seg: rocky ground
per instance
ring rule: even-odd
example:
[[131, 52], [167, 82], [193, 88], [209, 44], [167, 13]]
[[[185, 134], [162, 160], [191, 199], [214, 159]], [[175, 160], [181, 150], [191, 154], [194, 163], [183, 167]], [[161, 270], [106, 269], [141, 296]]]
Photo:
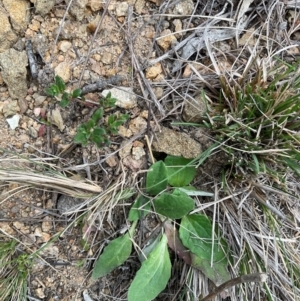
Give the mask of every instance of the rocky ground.
[[[120, 165], [135, 172], [147, 168], [145, 160], [145, 142], [143, 138], [147, 126], [149, 101], [142, 92], [137, 80], [132, 60], [136, 59], [145, 72], [145, 76], [148, 80], [158, 82], [165, 77], [160, 62], [145, 70], [147, 61], [168, 50], [177, 39], [173, 34], [159, 41], [161, 50], [151, 46], [157, 33], [156, 23], [159, 19], [153, 15], [159, 12], [159, 1], [107, 1], [107, 7], [104, 2], [81, 0], [73, 1], [67, 14], [68, 1], [51, 1], [3, 0], [0, 12], [1, 27], [0, 32], [1, 49], [0, 60], [1, 72], [0, 76], [1, 148], [5, 154], [14, 153], [25, 156], [38, 157], [59, 156], [64, 168], [98, 160], [117, 150], [122, 142], [126, 146], [119, 154], [109, 157], [101, 167], [94, 167], [90, 173], [91, 181], [98, 177], [98, 184], [103, 189], [115, 178]], [[82, 292], [88, 288], [91, 297], [110, 300], [113, 298], [126, 299], [126, 288], [131, 278], [129, 274], [115, 280], [116, 275], [94, 284], [89, 281], [89, 273], [91, 262], [99, 248], [99, 243], [95, 243], [94, 249], [85, 252], [80, 243], [82, 232], [78, 228], [72, 226], [60, 239], [49, 246], [40, 254], [43, 259], [36, 263], [28, 280], [29, 296], [42, 300], [82, 300]], [[122, 76], [122, 80], [115, 86], [122, 88], [115, 97], [119, 100], [117, 110], [131, 114], [129, 122], [119, 130], [120, 136], [116, 136], [112, 145], [99, 150], [94, 145], [84, 149], [77, 147], [65, 156], [59, 155], [71, 145], [78, 125], [90, 117], [91, 107], [82, 107], [61, 109], [44, 91], [54, 80], [54, 75], [59, 75], [67, 85], [68, 89], [81, 88], [98, 80], [104, 81], [104, 88], [113, 88], [105, 82], [115, 75]], [[25, 245], [33, 250], [50, 241], [54, 234], [65, 230], [70, 221], [69, 217], [60, 215], [68, 208], [66, 200], [46, 191], [27, 190], [17, 194], [1, 204], [1, 228], [9, 235], [17, 236]], [[166, 147], [174, 150], [174, 155], [196, 156], [201, 150], [201, 145], [185, 134], [164, 127], [158, 138], [157, 151], [164, 152]], [[174, 20], [163, 20], [161, 26], [165, 28], [164, 32], [171, 33], [170, 26], [179, 32], [182, 28], [182, 21], [178, 18]], [[194, 5], [191, 1], [182, 3], [175, 13], [184, 15], [192, 12]], [[163, 98], [163, 88], [156, 84], [151, 90], [155, 99]], [[30, 39], [32, 46], [32, 51], [36, 58], [35, 66], [30, 66], [29, 53], [26, 45]], [[112, 229], [105, 230], [112, 235], [125, 220], [124, 213], [120, 213], [119, 220]], [[85, 96], [86, 100], [98, 101], [99, 97], [97, 93], [90, 93]], [[2, 198], [14, 188], [10, 186], [2, 191]], [[160, 119], [164, 116], [153, 106], [156, 118]], [[52, 123], [50, 127], [44, 125], [42, 121], [43, 117]], [[105, 168], [107, 175], [104, 181], [101, 168]], [[105, 236], [98, 233], [97, 240], [101, 242]], [[30, 67], [36, 68], [36, 74], [32, 74]], [[74, 198], [68, 206], [74, 206]], [[160, 110], [166, 112], [160, 105]]]
[[[130, 0], [126, 1], [110, 0], [103, 1], [93, 0], [0, 0], [0, 134], [0, 151], [3, 157], [20, 156], [49, 163], [69, 177], [87, 179], [96, 184], [100, 191], [104, 191], [125, 174], [124, 184], [135, 186], [140, 179], [140, 171], [148, 168], [148, 147], [144, 134], [149, 134], [151, 148], [155, 155], [164, 154], [193, 158], [210, 146], [209, 133], [169, 125], [171, 121], [199, 122], [199, 116], [205, 108], [199, 89], [206, 85], [213, 91], [219, 84], [215, 75], [216, 66], [208, 60], [208, 55], [193, 31], [195, 27], [208, 24], [211, 20], [208, 16], [223, 15], [221, 19], [216, 19], [213, 23], [229, 27], [220, 38], [217, 32], [210, 32], [211, 41], [218, 50], [220, 70], [228, 70], [238, 54], [234, 52], [236, 31], [230, 31], [230, 12], [238, 10], [238, 1], [192, 1]], [[58, 233], [64, 233], [40, 253], [40, 259], [34, 265], [28, 281], [28, 300], [89, 300], [87, 294], [94, 300], [126, 300], [126, 292], [138, 264], [133, 256], [126, 265], [97, 282], [90, 281], [90, 272], [93, 262], [99, 251], [126, 223], [126, 206], [116, 206], [114, 213], [110, 212], [101, 229], [92, 235], [92, 248], [85, 249], [82, 243], [82, 227], [72, 224], [75, 215], [65, 213], [76, 204], [76, 198], [69, 199], [60, 192], [56, 193], [50, 189], [22, 189], [21, 185], [11, 184], [2, 188], [0, 206], [0, 225], [3, 232], [18, 238], [25, 248], [35, 251], [48, 242]], [[96, 102], [110, 90], [118, 100], [115, 112], [126, 113], [131, 117], [112, 139], [112, 144], [99, 149], [94, 144], [83, 148], [72, 143], [78, 125], [89, 119], [95, 107], [78, 102], [62, 109], [53, 99], [46, 95], [45, 90], [54, 80], [54, 75], [59, 75], [65, 82], [69, 91], [85, 87], [100, 80], [102, 89], [84, 95], [87, 102]], [[200, 182], [211, 181], [211, 176], [217, 174], [225, 159], [219, 156], [210, 160], [205, 171], [207, 175]], [[180, 282], [179, 276], [157, 300], [176, 300], [176, 292]], [[252, 35], [254, 28], [239, 19], [241, 28], [248, 27], [247, 33], [240, 36], [239, 46], [256, 42]], [[279, 28], [274, 34], [280, 39], [284, 31]], [[291, 49], [291, 55], [298, 55], [298, 49]], [[227, 52], [232, 52], [228, 60], [222, 55]], [[183, 64], [183, 60], [191, 59], [190, 64]], [[247, 58], [241, 58], [241, 62], [247, 63]], [[193, 64], [194, 58], [202, 63]], [[32, 53], [36, 61], [30, 61]], [[119, 76], [115, 82], [111, 81], [115, 76]], [[149, 216], [149, 225], [153, 222]]]

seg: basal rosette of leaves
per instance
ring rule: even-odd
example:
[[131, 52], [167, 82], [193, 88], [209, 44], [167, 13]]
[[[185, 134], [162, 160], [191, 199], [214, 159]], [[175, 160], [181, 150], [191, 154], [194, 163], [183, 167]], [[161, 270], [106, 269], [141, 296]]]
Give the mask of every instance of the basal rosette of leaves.
[[229, 251], [226, 243], [219, 233], [214, 231], [211, 221], [207, 216], [200, 214], [189, 214], [195, 207], [192, 196], [199, 195], [211, 197], [211, 193], [199, 191], [190, 185], [196, 174], [196, 165], [198, 158], [191, 160], [171, 156], [167, 156], [165, 160], [154, 163], [147, 173], [145, 190], [147, 194], [138, 196], [129, 213], [128, 220], [133, 222], [129, 232], [111, 241], [95, 263], [92, 278], [95, 279], [105, 276], [115, 268], [125, 262], [131, 254], [132, 248], [133, 234], [136, 229], [137, 223], [150, 212], [155, 212], [162, 223], [162, 230], [141, 251], [139, 255], [141, 266], [137, 272], [129, 288], [128, 301], [150, 301], [159, 295], [165, 288], [171, 276], [172, 264], [168, 247], [174, 251], [180, 258], [193, 267], [199, 269], [218, 286], [230, 279], [227, 269], [229, 262]]

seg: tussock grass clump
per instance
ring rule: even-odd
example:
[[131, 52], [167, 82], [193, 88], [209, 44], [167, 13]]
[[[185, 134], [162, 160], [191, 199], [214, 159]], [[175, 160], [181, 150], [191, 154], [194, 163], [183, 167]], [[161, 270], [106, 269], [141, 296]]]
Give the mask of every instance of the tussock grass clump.
[[[300, 76], [297, 69], [297, 63], [293, 65], [277, 61], [276, 65], [268, 71], [263, 72], [262, 66], [256, 65], [253, 72], [246, 73], [242, 78], [234, 79], [223, 76], [219, 79], [222, 87], [218, 103], [210, 104], [206, 119], [204, 123], [216, 136], [219, 141], [226, 141], [224, 149], [231, 157], [230, 163], [234, 169], [238, 169], [244, 173], [252, 173], [257, 174], [263, 172], [273, 176], [280, 175], [279, 171], [283, 171], [287, 168], [292, 169], [298, 176], [300, 167], [298, 163], [300, 156], [299, 148], [300, 144], [299, 134], [300, 126], [300, 97], [299, 93], [300, 83]], [[276, 171], [270, 167], [276, 163]]]
[[300, 283], [299, 281], [300, 271], [299, 243], [296, 238], [299, 219], [299, 177], [300, 141], [299, 137], [300, 125], [299, 115], [300, 111], [300, 77], [298, 69], [298, 63], [290, 64], [275, 59], [271, 68], [265, 68], [257, 63], [253, 62], [250, 69], [244, 71], [242, 77], [236, 78], [226, 75], [220, 77], [221, 89], [218, 102], [212, 103], [207, 103], [208, 110], [202, 126], [208, 128], [216, 139], [220, 142], [220, 147], [229, 155], [230, 159], [224, 167], [222, 181], [215, 185], [222, 195], [226, 195], [223, 202], [221, 198], [216, 200], [220, 215], [219, 222], [233, 251], [234, 264], [231, 269], [235, 275], [243, 275], [256, 272], [267, 272], [271, 279], [260, 288], [252, 288], [246, 285], [238, 288], [235, 293], [244, 300], [251, 300], [254, 296], [265, 295], [270, 300], [298, 300]]

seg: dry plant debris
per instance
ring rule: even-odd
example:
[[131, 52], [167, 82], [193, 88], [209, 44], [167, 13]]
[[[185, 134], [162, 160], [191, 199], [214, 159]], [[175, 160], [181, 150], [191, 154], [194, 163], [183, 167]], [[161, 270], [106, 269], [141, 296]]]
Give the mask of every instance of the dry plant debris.
[[[0, 0], [0, 129], [0, 300], [128, 300], [128, 294], [139, 301], [135, 291], [130, 286], [141, 265], [139, 258], [148, 245], [161, 248], [172, 265], [169, 282], [151, 300], [207, 300], [213, 296], [217, 300], [300, 300], [300, 277], [299, 132], [299, 43], [300, 1], [222, 0], [107, 0], [103, 1], [87, 0]], [[207, 272], [213, 266], [191, 264], [193, 258], [187, 255], [188, 244], [180, 235], [180, 219], [186, 219], [199, 215], [211, 222], [212, 232], [221, 233], [228, 247], [226, 275], [219, 284]], [[171, 192], [175, 182], [152, 194], [145, 181], [155, 160], [161, 168], [169, 159], [168, 155], [197, 158], [192, 162], [195, 173], [191, 179], [195, 191]], [[118, 90], [116, 107], [103, 109], [102, 127], [106, 125], [111, 114], [130, 117], [110, 138], [110, 144], [98, 147], [91, 142], [84, 147], [74, 141], [79, 125], [87, 124], [107, 94]], [[97, 281], [90, 278], [96, 260], [116, 237], [125, 237], [134, 247], [126, 261]], [[55, 76], [61, 77], [65, 84], [68, 107], [59, 107], [62, 98], [53, 99], [44, 92], [55, 80]], [[179, 194], [190, 193], [184, 216], [178, 215], [171, 206], [166, 210], [164, 199], [168, 196], [177, 202]], [[139, 221], [130, 222], [130, 212], [135, 201]], [[154, 178], [153, 186], [161, 183]], [[165, 184], [171, 179], [161, 178]], [[146, 207], [144, 198], [150, 199]], [[179, 173], [185, 175], [183, 166]]]

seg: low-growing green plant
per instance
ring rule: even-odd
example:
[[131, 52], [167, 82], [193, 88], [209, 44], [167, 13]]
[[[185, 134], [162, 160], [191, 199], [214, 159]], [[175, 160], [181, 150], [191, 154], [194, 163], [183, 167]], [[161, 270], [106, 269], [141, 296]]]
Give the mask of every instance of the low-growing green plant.
[[[89, 143], [95, 143], [99, 148], [105, 144], [110, 144], [110, 137], [118, 133], [118, 127], [123, 124], [129, 118], [128, 114], [110, 114], [107, 119], [107, 122], [103, 121], [104, 114], [104, 110], [114, 108], [117, 100], [111, 96], [110, 91], [105, 98], [99, 100], [100, 107], [94, 112], [89, 120], [78, 127], [77, 132], [74, 138], [74, 142], [85, 146]], [[66, 86], [64, 82], [61, 77], [57, 76], [55, 78], [55, 83], [50, 85], [50, 87], [46, 89], [46, 93], [51, 96], [59, 100], [59, 104], [61, 107], [65, 107], [69, 104], [71, 100], [80, 97], [82, 92], [81, 89], [77, 89], [72, 92], [66, 92]], [[84, 99], [82, 96], [81, 98], [82, 102]]]
[[36, 253], [30, 254], [24, 253], [18, 250], [18, 242], [13, 239], [9, 240], [0, 242], [0, 300], [12, 300], [21, 301], [26, 300], [27, 290], [27, 278], [32, 267], [34, 260], [37, 255]]
[[[215, 102], [208, 102], [204, 92], [202, 96], [207, 105], [207, 111], [203, 117], [203, 122], [199, 124], [187, 124], [205, 128], [209, 130], [212, 136], [223, 144], [223, 150], [228, 153], [231, 159], [229, 163], [231, 171], [238, 171], [234, 174], [253, 174], [266, 173], [273, 177], [279, 177], [281, 169], [284, 173], [287, 167], [291, 168], [296, 174], [300, 176], [300, 167], [299, 163], [300, 155], [299, 147], [300, 143], [299, 131], [300, 127], [300, 96], [299, 92], [300, 84], [300, 76], [298, 70], [298, 63], [293, 65], [279, 61], [275, 66], [267, 70], [267, 77], [262, 74], [263, 67], [252, 64], [256, 72], [245, 72], [242, 77], [234, 81], [223, 76], [220, 78], [221, 88], [219, 100]], [[277, 172], [270, 168], [273, 162], [276, 166]], [[172, 123], [177, 124], [183, 125], [186, 123]]]
[[53, 97], [59, 100], [59, 106], [64, 107], [68, 106], [71, 100], [80, 97], [81, 93], [82, 93], [81, 89], [76, 89], [72, 92], [67, 92], [66, 90], [66, 86], [63, 80], [60, 76], [56, 76], [55, 79], [55, 83], [51, 84], [46, 90], [46, 92], [48, 95]]
[[181, 258], [188, 264], [200, 270], [217, 285], [230, 279], [227, 267], [230, 258], [227, 244], [220, 236], [220, 230], [214, 231], [211, 221], [207, 216], [197, 213], [189, 214], [195, 207], [192, 196], [212, 196], [212, 193], [199, 191], [190, 185], [196, 174], [195, 160], [190, 160], [178, 157], [169, 156], [163, 161], [159, 161], [153, 164], [147, 174], [146, 181], [146, 194], [138, 196], [129, 213], [128, 220], [132, 222], [130, 230], [125, 234], [111, 241], [104, 250], [95, 264], [91, 278], [96, 279], [106, 275], [127, 260], [132, 251], [134, 231], [139, 220], [150, 212], [155, 212], [159, 217], [162, 223], [163, 230], [149, 242], [138, 254], [142, 264], [131, 284], [128, 293], [128, 301], [142, 301], [153, 300], [166, 286], [171, 276], [172, 265], [169, 253], [168, 246]]
[[104, 124], [100, 125], [100, 122], [103, 118], [104, 113], [103, 108], [100, 108], [95, 111], [91, 117], [87, 122], [80, 125], [77, 130], [77, 133], [74, 138], [74, 142], [81, 144], [85, 146], [90, 142], [94, 142], [99, 148], [104, 144], [109, 144], [110, 142], [109, 138], [110, 136], [118, 133], [118, 127], [123, 124], [128, 118], [128, 114], [119, 114], [121, 115], [113, 114], [108, 116], [107, 124], [103, 125]]

